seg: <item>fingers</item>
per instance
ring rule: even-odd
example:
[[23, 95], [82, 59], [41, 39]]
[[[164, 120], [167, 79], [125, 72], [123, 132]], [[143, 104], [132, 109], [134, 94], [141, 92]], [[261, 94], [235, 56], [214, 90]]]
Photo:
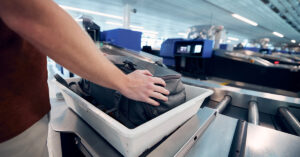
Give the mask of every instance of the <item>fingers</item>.
[[154, 91], [160, 93], [164, 94], [165, 95], [169, 95], [170, 93], [168, 90], [163, 87], [155, 85], [154, 86]]
[[168, 98], [160, 93], [156, 92], [152, 92], [150, 95], [150, 97], [165, 101], [165, 102], [168, 101]]
[[146, 103], [150, 104], [154, 106], [159, 106], [160, 104], [156, 101], [150, 98], [149, 97], [146, 101]]
[[159, 84], [165, 87], [166, 85], [165, 81], [163, 79], [155, 77], [152, 77], [152, 79], [154, 83], [155, 84]]
[[128, 97], [137, 100], [145, 102], [154, 106], [159, 106], [159, 102], [155, 101], [154, 99], [165, 101], [168, 101], [168, 97], [165, 96], [170, 94], [168, 93], [170, 93], [167, 89], [163, 88], [167, 85], [163, 79], [155, 77], [147, 70], [137, 70], [127, 76], [129, 76], [135, 79], [132, 80], [137, 80], [132, 82], [135, 91], [129, 94]]
[[149, 76], [154, 76], [147, 70], [140, 70], [142, 74]]

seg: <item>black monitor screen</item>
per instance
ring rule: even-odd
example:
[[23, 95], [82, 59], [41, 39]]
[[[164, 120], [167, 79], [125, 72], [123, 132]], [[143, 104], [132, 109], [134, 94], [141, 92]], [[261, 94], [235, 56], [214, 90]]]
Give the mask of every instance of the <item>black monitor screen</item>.
[[195, 45], [194, 49], [194, 53], [197, 53], [198, 54], [202, 52], [202, 45]]
[[265, 50], [260, 52], [263, 54], [267, 54], [269, 52]]
[[188, 45], [186, 46], [179, 46], [177, 49], [177, 53], [190, 53], [190, 47], [192, 46]]

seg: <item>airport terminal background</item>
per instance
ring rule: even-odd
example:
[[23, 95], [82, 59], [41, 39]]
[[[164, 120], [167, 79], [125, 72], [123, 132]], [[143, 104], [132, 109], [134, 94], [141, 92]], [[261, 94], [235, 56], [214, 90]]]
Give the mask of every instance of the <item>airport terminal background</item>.
[[[105, 137], [105, 129], [94, 123], [97, 118], [104, 118], [97, 115], [93, 117], [85, 116], [78, 106], [68, 104], [64, 101], [68, 92], [63, 93], [54, 78], [54, 74], [58, 74], [67, 80], [79, 77], [48, 58], [48, 76], [52, 109], [51, 113], [52, 117], [49, 131], [48, 144], [50, 156], [129, 156], [133, 154], [140, 156], [273, 156], [299, 156], [300, 152], [300, 10], [300, 0], [242, 0], [238, 1], [230, 0], [136, 0], [54, 0], [57, 4], [71, 15], [74, 19], [88, 34], [102, 52], [115, 55], [129, 56], [149, 61], [181, 73], [184, 84], [199, 88], [212, 90], [213, 94], [205, 99], [199, 111], [191, 118], [163, 138], [140, 153], [134, 152], [121, 141], [119, 145], [113, 137]], [[79, 98], [70, 95], [75, 100]]]

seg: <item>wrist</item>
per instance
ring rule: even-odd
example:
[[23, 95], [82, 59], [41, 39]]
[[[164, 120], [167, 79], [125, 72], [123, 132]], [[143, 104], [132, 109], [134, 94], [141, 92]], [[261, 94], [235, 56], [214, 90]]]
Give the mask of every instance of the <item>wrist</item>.
[[128, 89], [128, 84], [130, 84], [131, 80], [131, 79], [128, 75], [124, 75], [117, 83], [116, 90], [122, 93], [126, 90]]

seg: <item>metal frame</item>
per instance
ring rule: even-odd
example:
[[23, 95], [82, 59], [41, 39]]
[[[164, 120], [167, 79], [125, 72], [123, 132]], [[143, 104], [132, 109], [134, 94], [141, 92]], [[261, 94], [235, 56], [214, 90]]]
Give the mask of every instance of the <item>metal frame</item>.
[[[259, 111], [265, 113], [273, 115], [277, 115], [277, 109], [280, 107], [287, 107], [300, 108], [300, 98], [297, 98], [268, 93], [244, 89], [233, 87], [220, 85], [215, 83], [211, 83], [206, 81], [202, 81], [186, 77], [182, 77], [182, 81], [186, 84], [202, 87], [211, 89], [215, 92], [214, 93], [210, 98], [212, 100], [219, 102], [224, 98], [224, 96], [228, 95], [232, 98], [231, 102], [231, 106], [232, 105], [243, 108], [248, 109], [248, 105], [250, 101], [256, 101], [258, 105], [257, 106]], [[295, 112], [293, 113], [296, 118], [300, 119], [300, 112]]]

